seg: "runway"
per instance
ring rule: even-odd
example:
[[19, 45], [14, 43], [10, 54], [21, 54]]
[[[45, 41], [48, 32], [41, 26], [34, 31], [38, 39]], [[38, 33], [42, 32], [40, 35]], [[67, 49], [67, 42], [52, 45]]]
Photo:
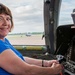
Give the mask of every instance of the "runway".
[[42, 40], [42, 35], [34, 35], [30, 36], [20, 35], [12, 35], [7, 37], [13, 46], [14, 45], [45, 45], [45, 39], [43, 38]]

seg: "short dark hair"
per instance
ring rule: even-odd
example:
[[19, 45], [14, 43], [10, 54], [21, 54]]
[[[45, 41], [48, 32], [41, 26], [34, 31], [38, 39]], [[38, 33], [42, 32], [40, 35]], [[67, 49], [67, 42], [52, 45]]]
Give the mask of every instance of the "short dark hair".
[[2, 14], [2, 13], [10, 16], [11, 18], [11, 24], [12, 24], [11, 26], [10, 33], [13, 28], [14, 27], [12, 14], [9, 8], [1, 3], [0, 4], [0, 14]]

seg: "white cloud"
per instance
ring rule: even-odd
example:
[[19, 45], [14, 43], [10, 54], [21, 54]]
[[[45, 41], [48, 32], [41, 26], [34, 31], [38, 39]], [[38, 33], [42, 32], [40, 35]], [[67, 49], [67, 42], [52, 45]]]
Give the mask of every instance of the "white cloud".
[[[0, 2], [4, 4], [10, 8], [12, 12], [14, 21], [15, 27], [13, 31], [14, 32], [24, 32], [28, 31], [26, 32], [31, 31], [31, 32], [34, 31], [42, 31], [43, 33], [44, 29], [44, 25], [43, 22], [44, 24], [43, 19], [43, 7], [44, 3], [43, 5], [44, 0], [0, 0]], [[61, 18], [62, 22], [61, 20], [60, 23], [65, 24], [70, 22], [71, 24], [72, 22], [71, 15], [69, 15], [73, 12], [72, 11], [75, 7], [75, 1], [73, 0], [61, 0], [64, 1], [63, 4], [64, 5], [60, 7], [62, 8], [61, 12], [62, 11], [60, 20]], [[66, 19], [69, 18], [68, 20]]]

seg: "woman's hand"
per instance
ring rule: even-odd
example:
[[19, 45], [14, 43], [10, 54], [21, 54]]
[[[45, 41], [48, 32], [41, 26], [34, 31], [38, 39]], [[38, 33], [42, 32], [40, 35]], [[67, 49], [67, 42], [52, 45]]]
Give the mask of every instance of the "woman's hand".
[[56, 73], [60, 74], [61, 73], [63, 69], [61, 65], [62, 64], [53, 63], [51, 67], [53, 71], [53, 73], [58, 74]]
[[61, 64], [58, 64], [60, 63], [56, 60], [44, 60], [44, 67], [50, 67], [52, 69], [52, 73], [56, 74], [60, 74], [58, 73], [62, 72], [63, 69]]
[[43, 60], [44, 62], [44, 66], [47, 67], [51, 67], [53, 63], [59, 64], [60, 63], [56, 60]]
[[50, 60], [48, 61], [47, 62], [47, 67], [51, 67], [53, 63], [58, 64], [60, 63], [56, 60]]

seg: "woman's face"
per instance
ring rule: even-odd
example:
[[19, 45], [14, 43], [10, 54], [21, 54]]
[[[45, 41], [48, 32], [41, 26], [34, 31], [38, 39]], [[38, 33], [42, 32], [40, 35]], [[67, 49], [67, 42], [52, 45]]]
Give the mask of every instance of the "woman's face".
[[11, 28], [11, 17], [8, 15], [4, 14], [0, 14], [0, 39], [3, 39], [9, 32]]

